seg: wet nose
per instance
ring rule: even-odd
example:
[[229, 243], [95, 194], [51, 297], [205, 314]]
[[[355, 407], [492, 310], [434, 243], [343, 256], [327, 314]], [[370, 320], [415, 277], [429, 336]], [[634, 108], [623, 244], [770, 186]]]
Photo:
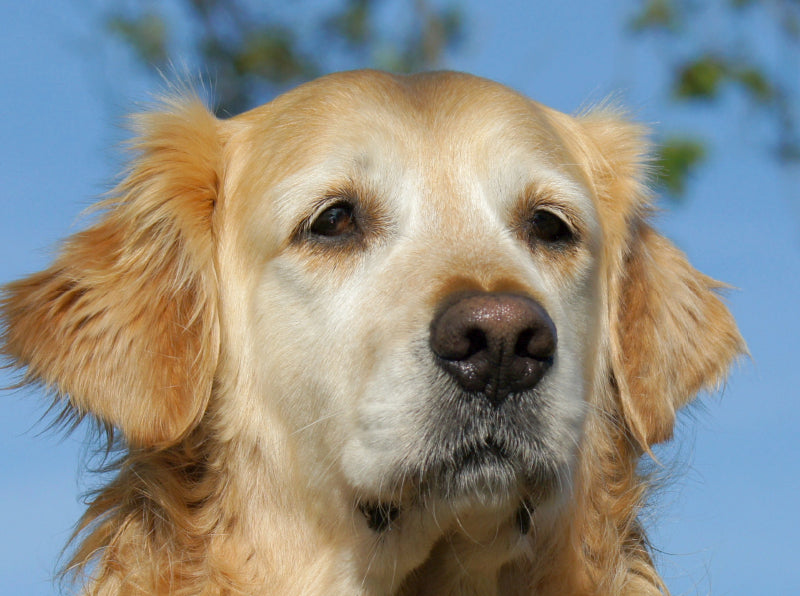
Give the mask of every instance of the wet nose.
[[517, 294], [484, 292], [466, 294], [448, 302], [435, 316], [431, 325], [430, 344], [440, 366], [466, 391], [484, 395], [492, 404], [499, 405], [511, 394], [531, 389], [538, 383], [552, 364], [557, 344], [556, 326], [543, 307], [531, 298]]

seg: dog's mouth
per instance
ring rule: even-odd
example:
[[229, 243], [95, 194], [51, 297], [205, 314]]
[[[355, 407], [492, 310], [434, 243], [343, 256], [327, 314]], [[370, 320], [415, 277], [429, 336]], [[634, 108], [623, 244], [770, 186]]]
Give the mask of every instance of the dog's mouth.
[[467, 440], [450, 450], [435, 450], [424, 470], [422, 487], [423, 491], [434, 494], [447, 500], [475, 497], [480, 502], [498, 502], [522, 491], [526, 482], [525, 456], [517, 446], [495, 434], [487, 434], [480, 439]]
[[409, 509], [427, 507], [434, 503], [443, 501], [458, 507], [507, 510], [515, 502], [520, 503], [514, 522], [522, 535], [530, 531], [531, 515], [535, 507], [550, 495], [555, 484], [554, 476], [534, 470], [523, 449], [500, 436], [489, 433], [479, 440], [464, 440], [456, 448], [432, 450], [425, 462], [402, 475], [405, 481], [383, 496], [363, 499], [357, 502], [357, 508], [371, 530], [377, 533], [390, 531]]
[[502, 462], [512, 459], [510, 451], [506, 446], [493, 435], [489, 434], [474, 446], [464, 446], [455, 453], [453, 463], [453, 467], [464, 471], [475, 470], [487, 466], [493, 466], [502, 465]]

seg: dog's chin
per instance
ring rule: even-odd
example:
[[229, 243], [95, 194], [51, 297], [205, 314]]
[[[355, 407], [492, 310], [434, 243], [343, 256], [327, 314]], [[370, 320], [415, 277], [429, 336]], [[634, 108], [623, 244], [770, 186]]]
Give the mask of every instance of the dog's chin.
[[447, 458], [441, 458], [434, 464], [428, 462], [423, 471], [419, 469], [402, 474], [406, 481], [401, 489], [367, 498], [363, 496], [357, 503], [358, 509], [364, 516], [370, 529], [379, 533], [385, 532], [409, 510], [435, 508], [444, 504], [452, 512], [506, 515], [516, 510], [516, 522], [520, 533], [526, 534], [530, 528], [531, 513], [542, 506], [558, 501], [564, 486], [563, 472], [550, 467], [532, 466], [521, 458], [492, 442], [488, 442], [480, 448], [460, 451]]
[[423, 485], [421, 493], [431, 498], [454, 504], [484, 506], [488, 507], [501, 506], [511, 500], [517, 500], [526, 493], [523, 480], [515, 466], [506, 459], [487, 451], [474, 453], [457, 465], [441, 467], [430, 472]]
[[558, 470], [544, 467], [506, 449], [494, 443], [490, 442], [480, 448], [460, 451], [430, 467], [422, 476], [420, 494], [451, 503], [490, 507], [504, 505], [522, 500], [533, 503], [545, 502], [559, 490], [561, 475]]

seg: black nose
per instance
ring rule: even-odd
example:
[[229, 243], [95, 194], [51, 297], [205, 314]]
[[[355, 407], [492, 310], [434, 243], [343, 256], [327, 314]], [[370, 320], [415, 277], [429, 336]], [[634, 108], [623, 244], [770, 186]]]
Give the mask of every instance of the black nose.
[[555, 325], [543, 307], [531, 298], [507, 293], [472, 293], [463, 295], [447, 303], [435, 317], [431, 325], [430, 344], [440, 366], [454, 378], [464, 390], [483, 394], [495, 405], [502, 403], [508, 395], [533, 388], [552, 364], [557, 342]]

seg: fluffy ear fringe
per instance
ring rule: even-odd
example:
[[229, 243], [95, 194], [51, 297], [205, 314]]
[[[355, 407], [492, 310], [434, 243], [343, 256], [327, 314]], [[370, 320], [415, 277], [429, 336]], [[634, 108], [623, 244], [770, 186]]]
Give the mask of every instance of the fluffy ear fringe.
[[700, 390], [713, 388], [721, 382], [734, 358], [746, 350], [732, 316], [718, 295], [721, 284], [695, 270], [682, 253], [647, 224], [652, 206], [649, 184], [651, 180], [650, 145], [646, 127], [630, 122], [617, 108], [602, 107], [578, 117], [580, 124], [593, 144], [581, 149], [596, 194], [603, 224], [610, 333], [611, 364], [622, 416], [632, 435], [644, 450], [671, 437], [677, 410], [691, 401]]
[[132, 125], [138, 136], [129, 144], [134, 156], [127, 174], [108, 200], [101, 202], [99, 222], [67, 239], [51, 267], [3, 288], [0, 316], [3, 324], [0, 350], [14, 367], [26, 369], [24, 382], [43, 384], [59, 397], [68, 399], [78, 418], [90, 413], [103, 424], [119, 428], [130, 445], [162, 446], [178, 440], [200, 419], [210, 395], [219, 349], [216, 284], [213, 256], [212, 225], [219, 184], [221, 144], [216, 120], [196, 97], [167, 100], [160, 110], [135, 116]]
[[640, 223], [634, 233], [617, 288], [612, 295], [617, 309], [612, 347], [621, 407], [632, 434], [644, 448], [671, 438], [677, 410], [689, 403], [700, 390], [712, 390], [721, 384], [732, 361], [747, 350], [732, 316], [718, 294], [723, 285], [695, 270], [680, 251], [644, 223]]

